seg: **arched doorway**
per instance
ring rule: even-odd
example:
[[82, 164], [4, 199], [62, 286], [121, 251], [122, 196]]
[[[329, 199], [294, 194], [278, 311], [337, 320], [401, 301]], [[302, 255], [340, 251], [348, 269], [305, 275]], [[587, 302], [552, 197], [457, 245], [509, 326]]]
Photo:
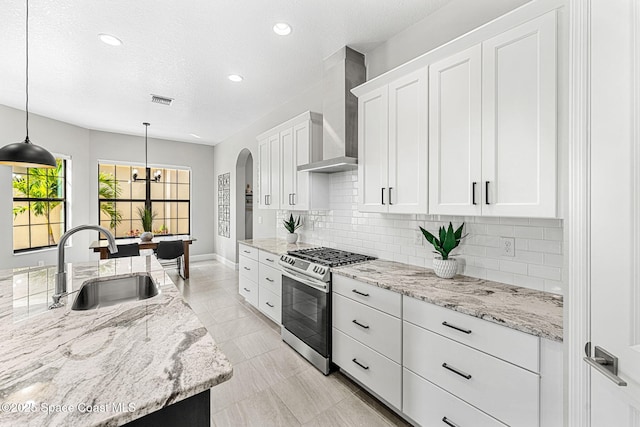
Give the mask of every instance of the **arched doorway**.
[[238, 263], [237, 241], [253, 238], [253, 158], [251, 152], [245, 148], [239, 153], [236, 165], [236, 261]]

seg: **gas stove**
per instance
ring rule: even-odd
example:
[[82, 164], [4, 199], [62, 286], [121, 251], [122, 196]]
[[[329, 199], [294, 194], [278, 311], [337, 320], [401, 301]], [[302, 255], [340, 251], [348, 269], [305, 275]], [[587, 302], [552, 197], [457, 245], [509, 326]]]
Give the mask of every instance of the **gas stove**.
[[312, 277], [316, 279], [328, 282], [330, 277], [330, 268], [362, 262], [375, 259], [375, 257], [329, 248], [323, 247], [314, 248], [289, 251], [286, 255], [282, 255], [280, 259], [280, 264], [284, 267]]

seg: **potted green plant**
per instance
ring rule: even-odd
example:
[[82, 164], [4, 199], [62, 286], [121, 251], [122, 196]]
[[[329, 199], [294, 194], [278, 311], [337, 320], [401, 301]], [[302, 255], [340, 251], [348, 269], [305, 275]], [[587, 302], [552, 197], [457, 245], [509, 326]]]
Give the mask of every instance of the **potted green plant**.
[[426, 240], [434, 246], [435, 252], [441, 256], [436, 256], [433, 261], [433, 267], [435, 274], [439, 277], [448, 279], [454, 277], [457, 271], [457, 260], [450, 257], [450, 253], [458, 246], [462, 238], [467, 237], [462, 235], [463, 228], [465, 224], [464, 223], [454, 231], [451, 221], [446, 229], [443, 225], [439, 229], [438, 238], [423, 228], [419, 227]]
[[296, 243], [299, 235], [295, 232], [298, 228], [302, 227], [300, 216], [299, 215], [296, 221], [291, 213], [289, 219], [283, 220], [284, 228], [290, 233], [286, 237], [287, 243], [291, 244]]
[[150, 209], [146, 208], [138, 207], [137, 210], [139, 218], [142, 223], [143, 228], [144, 232], [140, 236], [141, 241], [146, 242], [151, 241], [153, 238], [152, 228], [153, 222], [157, 215], [157, 214]]

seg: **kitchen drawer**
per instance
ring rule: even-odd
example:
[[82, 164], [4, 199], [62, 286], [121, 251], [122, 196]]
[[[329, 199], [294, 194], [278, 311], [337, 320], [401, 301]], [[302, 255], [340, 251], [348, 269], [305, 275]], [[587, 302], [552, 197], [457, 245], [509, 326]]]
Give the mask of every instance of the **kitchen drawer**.
[[424, 379], [407, 369], [403, 369], [403, 405], [402, 412], [421, 425], [426, 427], [435, 426], [447, 426], [445, 419], [453, 425], [461, 427], [505, 427], [505, 425]]
[[281, 297], [275, 294], [265, 287], [261, 285], [259, 287], [259, 309], [278, 324], [281, 324]]
[[332, 328], [332, 361], [341, 368], [389, 403], [399, 409], [401, 408], [401, 383], [402, 369], [400, 365], [396, 363], [334, 328]]
[[239, 280], [239, 292], [245, 299], [248, 302], [255, 307], [258, 307], [258, 301], [259, 303], [258, 294], [258, 283], [251, 281], [248, 277], [240, 275]]
[[403, 366], [446, 390], [463, 400], [507, 424], [526, 427], [539, 425], [539, 399], [540, 377], [536, 374], [486, 354], [467, 346], [404, 321], [403, 330]]
[[401, 364], [401, 356], [402, 344], [401, 337], [402, 325], [400, 319], [389, 315], [333, 292], [332, 322], [333, 327], [359, 341], [396, 362]]
[[259, 262], [275, 268], [278, 268], [278, 264], [279, 256], [263, 250], [259, 250]]
[[239, 255], [244, 256], [257, 261], [259, 260], [259, 250], [253, 247], [241, 244], [239, 244]]
[[259, 265], [258, 261], [249, 258], [244, 256], [240, 256], [239, 268], [239, 272], [240, 276], [244, 276], [248, 278], [253, 282], [258, 283], [259, 279]]
[[382, 311], [393, 316], [401, 317], [401, 307], [402, 295], [388, 290], [339, 275], [332, 274], [333, 282], [332, 280], [333, 291], [347, 297], [365, 304]]
[[535, 372], [540, 372], [539, 367], [540, 341], [538, 337], [531, 335], [442, 307], [412, 298], [406, 297], [403, 301], [403, 319], [412, 323], [430, 330], [487, 353]]
[[261, 287], [264, 287], [273, 293], [279, 296], [281, 295], [282, 276], [281, 269], [273, 268], [263, 264], [260, 264], [259, 269], [259, 282], [258, 282]]

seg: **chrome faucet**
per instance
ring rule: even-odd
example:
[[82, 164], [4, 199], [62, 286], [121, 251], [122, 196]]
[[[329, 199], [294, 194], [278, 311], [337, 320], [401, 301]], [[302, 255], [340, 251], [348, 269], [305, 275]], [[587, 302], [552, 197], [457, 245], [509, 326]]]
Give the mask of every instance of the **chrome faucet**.
[[115, 238], [111, 232], [105, 228], [97, 225], [81, 225], [69, 230], [61, 236], [58, 245], [58, 271], [56, 275], [55, 288], [55, 292], [52, 297], [53, 303], [49, 307], [50, 309], [62, 307], [64, 304], [60, 300], [63, 296], [67, 295], [65, 263], [65, 244], [69, 237], [79, 231], [86, 230], [93, 230], [101, 232], [107, 237], [108, 243], [108, 249], [110, 253], [115, 253], [118, 251]]

